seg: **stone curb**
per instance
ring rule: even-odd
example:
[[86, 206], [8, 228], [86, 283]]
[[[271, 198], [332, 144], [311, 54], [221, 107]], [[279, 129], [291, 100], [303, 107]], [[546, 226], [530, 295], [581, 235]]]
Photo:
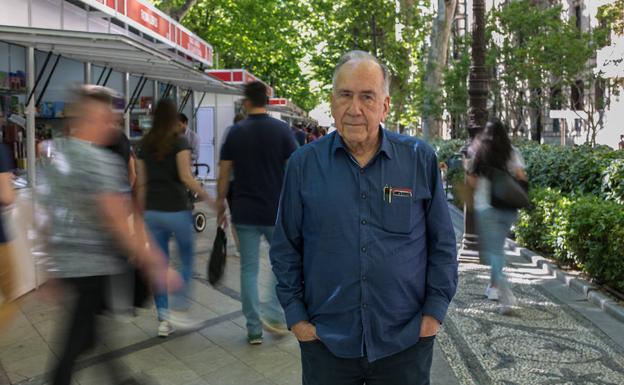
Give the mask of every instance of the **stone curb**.
[[600, 291], [598, 286], [586, 280], [575, 277], [562, 271], [552, 262], [528, 249], [519, 246], [514, 241], [508, 240], [508, 243], [519, 251], [521, 256], [530, 261], [540, 268], [552, 275], [567, 286], [582, 295], [591, 303], [597, 306], [606, 313], [624, 323], [624, 306], [620, 305], [608, 296]]
[[[530, 250], [520, 246], [514, 241], [507, 239], [507, 243], [515, 249], [519, 251], [520, 255], [543, 270], [554, 276], [560, 281], [570, 288], [584, 296], [589, 302], [599, 307], [601, 310], [615, 318], [620, 322], [624, 322], [624, 306], [620, 305], [608, 296], [600, 291], [598, 286], [583, 279], [577, 278], [560, 270], [554, 263]], [[464, 216], [462, 212], [451, 204], [448, 206], [458, 214]]]

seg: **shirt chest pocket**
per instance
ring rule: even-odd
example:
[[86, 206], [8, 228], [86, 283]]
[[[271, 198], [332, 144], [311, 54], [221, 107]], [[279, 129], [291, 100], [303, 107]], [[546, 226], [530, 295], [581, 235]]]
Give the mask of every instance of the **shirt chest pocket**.
[[384, 192], [384, 197], [382, 211], [382, 222], [384, 230], [393, 233], [404, 234], [408, 234], [412, 232], [414, 228], [421, 220], [424, 216], [426, 204], [430, 198], [428, 192], [420, 190], [415, 191], [405, 188], [387, 188]]

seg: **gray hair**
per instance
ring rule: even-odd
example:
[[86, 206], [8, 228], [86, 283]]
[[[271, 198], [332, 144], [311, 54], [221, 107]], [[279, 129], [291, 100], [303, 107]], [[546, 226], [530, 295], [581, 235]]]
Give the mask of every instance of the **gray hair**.
[[383, 77], [383, 87], [384, 91], [388, 96], [390, 93], [390, 84], [391, 80], [389, 71], [386, 65], [382, 62], [375, 56], [367, 52], [359, 50], [353, 50], [344, 54], [340, 59], [334, 70], [332, 80], [332, 84], [335, 91], [337, 75], [342, 66], [350, 62], [355, 61], [371, 61], [375, 63], [380, 67]]

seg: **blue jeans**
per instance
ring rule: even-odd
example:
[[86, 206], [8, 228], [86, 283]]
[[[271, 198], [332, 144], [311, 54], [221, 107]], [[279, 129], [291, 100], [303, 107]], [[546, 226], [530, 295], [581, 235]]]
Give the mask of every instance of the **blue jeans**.
[[511, 227], [517, 218], [517, 211], [513, 210], [505, 210], [494, 208], [489, 208], [476, 211], [477, 226], [479, 234], [479, 241], [481, 257], [491, 265], [491, 283], [495, 285], [500, 285], [504, 286], [507, 282], [503, 273], [503, 269], [506, 263], [506, 258], [504, 250], [505, 241]]
[[[235, 224], [236, 231], [238, 235], [240, 245], [241, 263], [241, 274], [240, 272], [242, 309], [247, 321], [247, 325], [248, 335], [255, 336], [262, 334], [262, 326], [260, 318], [260, 302], [258, 286], [258, 280], [260, 261], [259, 249], [261, 236], [264, 236], [268, 243], [271, 243], [273, 234], [274, 226], [265, 226], [245, 225]], [[278, 301], [276, 293], [276, 278], [271, 270], [269, 283], [268, 284], [270, 289], [268, 300], [264, 305], [262, 311], [267, 321], [274, 322], [285, 323], [284, 316]]]
[[[177, 244], [181, 265], [180, 272], [183, 282], [183, 287], [172, 297], [172, 306], [174, 309], [181, 310], [188, 308], [189, 304], [188, 298], [189, 294], [190, 281], [193, 271], [194, 243], [195, 233], [191, 211], [168, 212], [160, 211], [146, 211], [144, 215], [145, 222], [151, 234], [169, 261], [169, 240], [172, 234]], [[167, 292], [165, 287], [165, 292], [155, 293], [155, 301], [158, 313], [158, 317], [161, 321], [167, 318], [169, 305]]]

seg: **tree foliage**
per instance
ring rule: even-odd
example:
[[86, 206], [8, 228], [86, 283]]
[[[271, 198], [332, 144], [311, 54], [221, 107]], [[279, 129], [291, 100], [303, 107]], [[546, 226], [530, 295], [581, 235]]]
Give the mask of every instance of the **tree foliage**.
[[[573, 106], [570, 98], [564, 97], [572, 92], [577, 91], [586, 96], [593, 96], [597, 86], [605, 81], [593, 71], [591, 61], [595, 56], [598, 49], [605, 45], [608, 32], [606, 28], [596, 28], [586, 33], [577, 28], [575, 18], [569, 19], [564, 13], [562, 6], [541, 5], [533, 0], [518, 0], [501, 5], [490, 13], [488, 19], [488, 39], [489, 43], [488, 64], [497, 72], [491, 84], [492, 99], [497, 113], [513, 130], [515, 134], [531, 129], [533, 139], [539, 140], [541, 132], [538, 123], [545, 105], [556, 105], [558, 109], [570, 109], [585, 112], [579, 116], [593, 133], [589, 141], [595, 141], [595, 133], [600, 122], [596, 117], [599, 108], [603, 108], [595, 97], [586, 97], [582, 106]], [[532, 127], [526, 127], [527, 116], [531, 116]]]
[[316, 50], [312, 52], [310, 61], [314, 76], [320, 85], [319, 90], [323, 97], [328, 97], [331, 87], [333, 70], [340, 56], [350, 50], [358, 49], [373, 53], [389, 66], [392, 76], [391, 96], [392, 100], [392, 107], [388, 126], [404, 128], [416, 126], [422, 102], [422, 79], [424, 51], [424, 42], [430, 27], [430, 17], [424, 14], [429, 1], [399, 1], [399, 8], [395, 1], [353, 0], [311, 0], [314, 18], [309, 21], [317, 33]]
[[443, 92], [442, 99], [442, 103], [443, 109], [447, 111], [450, 119], [451, 137], [455, 139], [460, 138], [464, 139], [468, 137], [467, 124], [468, 126], [468, 110], [469, 106], [468, 81], [471, 63], [470, 50], [471, 42], [470, 35], [456, 38], [454, 42], [453, 52], [444, 71], [442, 88]]
[[[327, 100], [331, 86], [332, 72], [340, 56], [351, 49], [361, 49], [375, 54], [388, 64], [392, 75], [391, 94], [393, 101], [389, 125], [412, 126], [416, 124], [422, 102], [422, 96], [423, 44], [429, 28], [429, 17], [424, 14], [429, 1], [401, 0], [399, 9], [395, 1], [317, 0], [268, 0], [260, 2], [253, 0], [197, 0], [182, 20], [183, 24], [212, 44], [219, 56], [219, 66], [223, 68], [245, 68], [273, 86], [279, 96], [288, 98], [306, 110], [314, 108], [321, 98]], [[176, 14], [193, 0], [161, 0], [156, 4], [171, 14]]]
[[[301, 65], [306, 55], [314, 49], [314, 40], [306, 20], [310, 17], [310, 9], [306, 1], [286, 0], [198, 0], [182, 20], [183, 24], [211, 44], [218, 55], [219, 68], [245, 68], [272, 86], [278, 96], [288, 98], [305, 110], [310, 110], [318, 104], [318, 96], [311, 91], [310, 86], [311, 77], [305, 74]], [[183, 0], [164, 0], [160, 6], [176, 7], [186, 2]]]
[[615, 0], [613, 3], [602, 6], [599, 10], [597, 17], [602, 23], [610, 28], [615, 33], [620, 36], [624, 35], [624, 0]]

